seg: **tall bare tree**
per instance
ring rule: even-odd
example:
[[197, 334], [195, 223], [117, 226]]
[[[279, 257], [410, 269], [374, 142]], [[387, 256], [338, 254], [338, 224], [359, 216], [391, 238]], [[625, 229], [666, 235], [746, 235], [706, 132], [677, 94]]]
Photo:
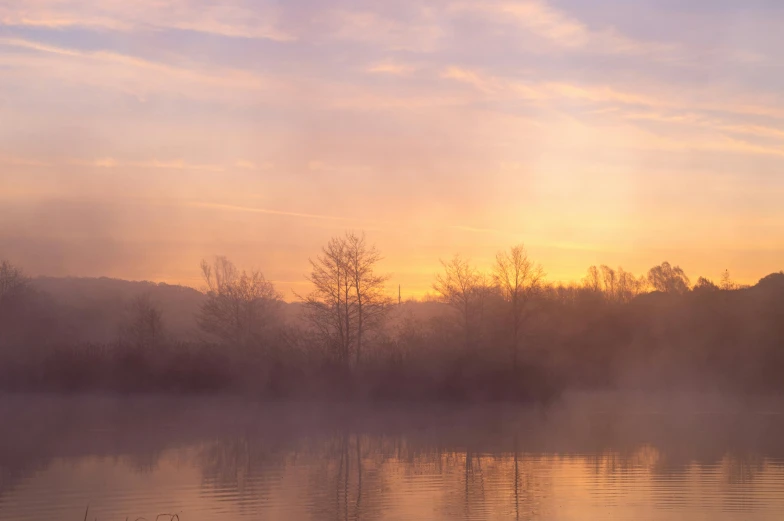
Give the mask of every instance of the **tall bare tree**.
[[332, 238], [315, 259], [309, 259], [311, 266], [311, 274], [306, 277], [314, 286], [313, 291], [305, 297], [300, 297], [305, 303], [306, 317], [326, 341], [338, 362], [347, 366], [349, 362], [350, 350], [353, 339], [353, 333], [351, 327], [356, 315], [356, 307], [352, 297], [350, 277], [347, 268], [345, 242], [340, 238]]
[[604, 293], [614, 300], [617, 296], [618, 277], [617, 272], [608, 266], [603, 265], [600, 267]]
[[346, 260], [348, 264], [348, 273], [353, 280], [354, 292], [356, 300], [357, 322], [356, 347], [355, 352], [357, 366], [361, 363], [363, 335], [368, 331], [379, 326], [390, 307], [392, 300], [385, 293], [385, 284], [389, 279], [389, 275], [377, 274], [374, 270], [377, 264], [382, 258], [375, 245], [367, 245], [364, 233], [359, 236], [350, 231], [345, 237], [346, 251]]
[[444, 271], [437, 275], [433, 288], [437, 292], [440, 301], [445, 303], [452, 307], [458, 314], [464, 335], [465, 347], [469, 348], [475, 335], [474, 318], [478, 313], [486, 293], [483, 276], [470, 262], [459, 255], [455, 255], [450, 261], [441, 260]]
[[120, 332], [121, 342], [143, 349], [149, 349], [159, 346], [164, 340], [164, 327], [162, 311], [153, 301], [149, 293], [143, 293], [135, 298], [129, 305], [128, 317]]
[[599, 269], [595, 266], [589, 266], [586, 277], [583, 279], [583, 283], [584, 287], [594, 292], [600, 292], [602, 288], [602, 284], [601, 275]]
[[225, 257], [219, 256], [211, 264], [202, 260], [201, 268], [207, 287], [207, 301], [203, 304], [199, 317], [199, 327], [206, 333], [225, 343], [231, 343], [238, 347], [247, 347], [264, 343], [270, 330], [276, 319], [281, 299], [271, 282], [267, 281], [260, 271], [239, 271], [234, 264]]
[[496, 257], [496, 261], [493, 272], [493, 277], [496, 284], [501, 290], [503, 297], [509, 308], [511, 325], [511, 340], [512, 362], [513, 368], [516, 369], [518, 364], [518, 353], [522, 329], [530, 311], [530, 302], [533, 296], [539, 292], [544, 279], [544, 271], [542, 267], [529, 259], [525, 248], [522, 244], [514, 246], [508, 251], [499, 252]]
[[375, 273], [375, 268], [381, 257], [374, 245], [367, 245], [365, 237], [348, 231], [344, 236], [332, 238], [315, 259], [310, 259], [311, 273], [307, 278], [314, 286], [313, 292], [302, 299], [306, 306], [306, 317], [327, 341], [340, 363], [349, 367], [353, 353], [355, 363], [360, 364], [363, 351], [363, 343], [366, 333], [381, 323], [389, 306], [390, 300], [384, 293], [384, 285], [389, 277]]

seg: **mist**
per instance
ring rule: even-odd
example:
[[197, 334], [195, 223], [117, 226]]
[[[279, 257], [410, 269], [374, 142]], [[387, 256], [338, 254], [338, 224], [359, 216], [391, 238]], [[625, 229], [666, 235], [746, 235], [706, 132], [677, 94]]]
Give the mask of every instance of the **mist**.
[[0, 521], [94, 520], [251, 521], [525, 520], [771, 521], [784, 513], [784, 235], [784, 67], [784, 10], [772, 0], [678, 2], [639, 0], [294, 0], [34, 0], [0, 0]]
[[281, 399], [480, 401], [551, 402], [566, 391], [615, 389], [709, 391], [740, 395], [781, 392], [784, 297], [784, 273], [772, 273], [751, 287], [736, 284], [727, 270], [716, 283], [702, 276], [694, 283], [680, 267], [665, 262], [640, 275], [604, 266], [588, 268], [582, 282], [566, 285], [548, 281], [545, 270], [521, 245], [498, 251], [494, 264], [484, 271], [460, 255], [442, 261], [442, 272], [434, 274], [431, 292], [422, 299], [405, 299], [389, 290], [391, 275], [378, 270], [384, 254], [363, 233], [347, 232], [334, 238], [310, 258], [309, 285], [289, 303], [259, 269], [241, 269], [225, 256], [203, 261], [201, 288], [111, 279], [28, 277], [21, 268], [3, 261], [0, 342], [4, 389], [20, 391], [93, 392], [192, 392], [227, 393]]

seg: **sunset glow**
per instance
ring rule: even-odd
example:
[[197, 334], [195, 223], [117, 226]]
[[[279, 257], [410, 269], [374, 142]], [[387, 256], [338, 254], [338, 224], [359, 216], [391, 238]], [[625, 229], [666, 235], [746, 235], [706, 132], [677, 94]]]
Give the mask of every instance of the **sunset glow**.
[[751, 283], [781, 268], [784, 257], [784, 77], [781, 66], [783, 9], [774, 2], [659, 1], [587, 0], [289, 1], [160, 1], [13, 0], [0, 3], [0, 253], [34, 275], [108, 276], [201, 286], [199, 260], [225, 254], [241, 267], [260, 267], [289, 301], [307, 285], [308, 261], [330, 237], [351, 230], [363, 231], [385, 256], [381, 267], [406, 297], [428, 293], [441, 259], [460, 253], [486, 268], [497, 251], [524, 242], [531, 258], [543, 265], [549, 281], [580, 280], [589, 264], [620, 266], [639, 275], [664, 260], [680, 265], [695, 280], [701, 275], [715, 279], [727, 268], [738, 282]]

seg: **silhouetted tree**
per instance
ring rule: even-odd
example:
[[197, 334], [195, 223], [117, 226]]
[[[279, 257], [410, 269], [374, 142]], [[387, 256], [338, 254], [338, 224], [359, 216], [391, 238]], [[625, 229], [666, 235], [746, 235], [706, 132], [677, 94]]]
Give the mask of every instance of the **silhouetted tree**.
[[159, 306], [155, 304], [148, 292], [134, 298], [129, 307], [129, 315], [120, 332], [121, 342], [142, 349], [154, 348], [162, 344], [164, 339], [164, 330], [163, 315]]
[[312, 268], [310, 276], [305, 277], [314, 285], [314, 290], [306, 297], [299, 297], [305, 302], [305, 317], [316, 329], [333, 352], [338, 362], [348, 367], [350, 360], [351, 349], [354, 341], [357, 312], [356, 297], [353, 291], [353, 281], [349, 271], [347, 247], [345, 239], [334, 237], [322, 249], [322, 253], [314, 259], [309, 259]]
[[208, 288], [207, 299], [200, 312], [198, 323], [201, 330], [225, 343], [231, 343], [240, 347], [263, 344], [276, 320], [281, 297], [275, 290], [273, 284], [265, 279], [261, 271], [241, 272], [225, 257], [217, 257], [211, 265], [204, 260], [201, 265], [203, 276]]
[[332, 238], [315, 260], [310, 259], [311, 273], [307, 278], [314, 286], [314, 290], [306, 297], [302, 298], [306, 306], [306, 317], [326, 341], [340, 363], [348, 367], [353, 353], [355, 364], [360, 363], [366, 333], [381, 324], [391, 300], [384, 294], [384, 285], [389, 277], [375, 273], [375, 268], [381, 257], [375, 246], [367, 246], [364, 235], [347, 232], [344, 236]]
[[627, 303], [629, 302], [644, 291], [648, 281], [643, 277], [637, 278], [631, 273], [624, 270], [620, 266], [617, 270], [616, 300], [623, 303]]
[[720, 289], [727, 291], [738, 289], [738, 285], [732, 280], [729, 272], [726, 268], [722, 274], [720, 284]]
[[7, 343], [19, 343], [21, 339], [29, 338], [28, 333], [35, 331], [38, 335], [46, 330], [41, 327], [40, 317], [29, 317], [28, 305], [33, 292], [30, 286], [30, 281], [21, 269], [6, 261], [0, 261], [0, 347]]
[[0, 261], [0, 304], [1, 304], [19, 296], [29, 287], [29, 278], [25, 276], [22, 270], [5, 260]]
[[718, 291], [720, 288], [714, 283], [708, 279], [704, 277], [699, 277], [699, 278], [693, 289], [693, 290], [698, 292], [703, 291]]
[[496, 256], [496, 261], [493, 272], [494, 281], [501, 291], [510, 312], [512, 364], [513, 369], [517, 369], [519, 346], [522, 328], [530, 312], [530, 301], [540, 291], [544, 276], [543, 268], [530, 260], [523, 245], [513, 246], [509, 251], [499, 252]]
[[587, 275], [584, 279], [584, 286], [594, 292], [601, 292], [605, 299], [612, 302], [627, 303], [642, 292], [644, 289], [646, 281], [642, 278], [637, 278], [632, 273], [625, 271], [621, 266], [616, 270], [604, 265], [597, 269], [595, 266], [590, 267]]
[[603, 285], [603, 289], [604, 293], [612, 299], [616, 298], [617, 288], [617, 276], [616, 271], [605, 265], [602, 265], [600, 269], [601, 269], [601, 273]]
[[594, 292], [600, 292], [602, 285], [601, 277], [599, 269], [595, 266], [589, 266], [586, 277], [583, 279], [583, 283], [584, 287]]
[[356, 303], [357, 328], [356, 339], [356, 365], [360, 364], [361, 360], [363, 341], [366, 332], [381, 325], [384, 317], [392, 301], [384, 292], [384, 286], [389, 277], [385, 275], [375, 274], [375, 267], [382, 258], [374, 245], [367, 246], [364, 233], [359, 236], [350, 231], [345, 237], [345, 261], [347, 265], [347, 273], [352, 281]]
[[449, 262], [440, 260], [445, 272], [436, 276], [436, 281], [433, 286], [439, 297], [440, 301], [447, 304], [457, 311], [463, 331], [465, 346], [469, 347], [475, 334], [474, 318], [480, 316], [487, 292], [484, 277], [470, 262], [459, 255], [455, 255]]
[[648, 281], [655, 291], [666, 293], [682, 294], [688, 291], [690, 283], [688, 278], [680, 267], [676, 266], [672, 266], [667, 262], [663, 262], [661, 265], [651, 268], [648, 274]]

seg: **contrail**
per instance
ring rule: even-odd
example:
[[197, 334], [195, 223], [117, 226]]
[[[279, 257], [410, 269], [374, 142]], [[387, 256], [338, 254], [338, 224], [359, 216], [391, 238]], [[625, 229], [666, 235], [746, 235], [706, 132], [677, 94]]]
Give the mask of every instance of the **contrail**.
[[236, 211], [277, 215], [323, 220], [340, 221], [347, 221], [350, 219], [343, 217], [293, 212], [261, 208], [240, 206], [216, 203], [202, 202], [192, 202], [187, 205], [193, 207]]

